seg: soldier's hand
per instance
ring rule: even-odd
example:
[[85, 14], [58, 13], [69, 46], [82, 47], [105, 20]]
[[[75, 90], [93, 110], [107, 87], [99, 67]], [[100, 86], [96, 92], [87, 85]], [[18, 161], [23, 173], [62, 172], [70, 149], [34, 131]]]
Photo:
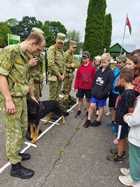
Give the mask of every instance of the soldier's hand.
[[6, 112], [12, 114], [16, 113], [16, 108], [14, 102], [13, 103], [12, 99], [7, 100], [5, 102]]
[[37, 65], [38, 61], [38, 59], [37, 58], [34, 58], [30, 59], [28, 63], [29, 63], [29, 65], [33, 66]]
[[70, 64], [69, 65], [70, 68], [74, 68], [74, 63], [72, 63]]
[[38, 104], [39, 104], [39, 101], [33, 96], [31, 96], [32, 99]]
[[59, 75], [58, 78], [58, 80], [63, 81], [64, 79], [64, 75]]
[[70, 68], [72, 67], [71, 64], [68, 64], [67, 67]]
[[64, 78], [64, 75], [61, 75], [61, 79], [63, 82]]

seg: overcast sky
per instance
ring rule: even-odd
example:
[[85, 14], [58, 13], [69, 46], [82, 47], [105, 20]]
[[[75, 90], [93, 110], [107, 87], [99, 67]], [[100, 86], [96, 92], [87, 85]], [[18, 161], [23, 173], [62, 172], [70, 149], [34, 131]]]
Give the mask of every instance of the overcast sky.
[[[87, 12], [88, 2], [88, 0], [3, 0], [0, 5], [0, 20], [3, 21], [7, 19], [15, 17], [19, 20], [24, 16], [34, 16], [43, 21], [48, 20], [57, 20], [61, 21], [65, 25], [68, 30], [72, 30], [74, 29], [80, 32], [81, 33], [81, 37], [83, 40], [84, 36], [85, 24]], [[140, 0], [107, 0], [107, 12], [110, 12], [112, 14], [113, 22], [113, 26], [112, 45], [116, 42], [118, 42], [122, 43], [122, 38], [125, 21], [126, 14], [128, 13], [128, 15], [131, 21], [132, 25], [132, 34], [130, 37], [128, 30], [128, 28], [126, 32], [125, 44], [133, 45], [139, 47], [140, 47]]]

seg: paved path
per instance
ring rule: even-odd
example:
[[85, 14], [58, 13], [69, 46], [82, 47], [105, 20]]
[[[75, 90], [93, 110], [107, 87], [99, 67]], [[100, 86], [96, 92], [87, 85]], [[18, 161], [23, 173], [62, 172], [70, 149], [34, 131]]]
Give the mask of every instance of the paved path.
[[[32, 159], [23, 163], [26, 166], [35, 170], [36, 172], [35, 176], [29, 180], [23, 180], [15, 178], [9, 176], [9, 168], [5, 170], [3, 174], [0, 177], [0, 187], [60, 187], [119, 187], [123, 186], [118, 182], [117, 178], [119, 174], [119, 167], [126, 164], [117, 164], [110, 162], [106, 160], [106, 156], [110, 147], [111, 137], [111, 132], [110, 128], [105, 125], [109, 119], [104, 117], [104, 123], [101, 127], [95, 128], [89, 127], [91, 128], [86, 129], [82, 127], [83, 119], [85, 117], [85, 113], [82, 114], [81, 118], [76, 119], [74, 118], [75, 110], [66, 118], [66, 125], [56, 126], [50, 131], [37, 143], [38, 148], [31, 148], [28, 152], [32, 154]], [[6, 160], [1, 158], [2, 165]], [[1, 141], [1, 148], [3, 148], [3, 141]], [[42, 126], [43, 129], [47, 127]], [[1, 153], [5, 154], [3, 151]]]
[[[23, 163], [25, 167], [26, 166], [36, 171], [35, 175], [32, 179], [28, 180], [23, 180], [15, 178], [9, 176], [9, 168], [4, 171], [0, 176], [0, 187], [122, 187], [122, 185], [118, 182], [117, 178], [119, 174], [119, 168], [128, 164], [126, 163], [121, 164], [119, 163], [110, 162], [106, 160], [106, 155], [107, 155], [111, 145], [112, 139], [111, 129], [106, 125], [109, 121], [111, 117], [105, 117], [103, 121], [103, 125], [97, 128], [91, 128], [86, 129], [82, 126], [85, 119], [85, 110], [82, 114], [80, 118], [75, 119], [76, 110], [73, 110], [67, 118], [66, 125], [56, 126], [47, 133], [37, 144], [38, 148], [30, 148], [28, 152], [32, 155], [32, 159]], [[5, 155], [4, 142], [5, 142], [4, 133], [4, 127], [0, 122], [0, 168], [7, 162]], [[45, 126], [40, 127], [43, 129], [48, 128]]]

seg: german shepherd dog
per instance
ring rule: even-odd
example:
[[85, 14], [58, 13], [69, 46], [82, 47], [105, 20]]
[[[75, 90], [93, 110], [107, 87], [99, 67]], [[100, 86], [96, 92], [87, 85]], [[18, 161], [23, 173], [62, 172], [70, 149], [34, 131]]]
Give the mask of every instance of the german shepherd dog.
[[44, 118], [45, 116], [49, 116], [48, 118], [48, 122], [53, 116], [57, 116], [57, 118], [58, 118], [62, 116], [64, 117], [69, 115], [69, 113], [64, 111], [63, 110], [60, 106], [58, 102], [57, 101], [49, 100], [42, 101], [37, 103], [36, 101], [31, 98], [27, 100], [28, 118], [28, 129], [27, 133], [26, 138], [32, 140], [32, 143], [35, 143], [37, 139], [39, 132], [39, 125], [40, 119]]

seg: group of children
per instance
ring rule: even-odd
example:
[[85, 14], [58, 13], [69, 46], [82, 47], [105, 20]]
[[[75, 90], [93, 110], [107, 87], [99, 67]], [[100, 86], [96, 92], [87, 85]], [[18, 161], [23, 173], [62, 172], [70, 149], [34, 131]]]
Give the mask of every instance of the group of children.
[[[78, 110], [76, 116], [76, 117], [80, 115], [81, 113], [81, 104], [82, 106], [84, 96], [85, 96], [87, 104], [87, 119], [85, 123], [84, 122], [84, 127], [87, 128], [90, 126], [97, 126], [101, 125], [101, 121], [103, 116], [104, 108], [106, 106], [106, 102], [112, 89], [112, 85], [114, 77], [113, 72], [110, 67], [110, 62], [111, 58], [110, 54], [106, 53], [102, 55], [100, 64], [99, 65], [99, 60], [97, 64], [93, 63], [95, 62], [90, 61], [90, 56], [88, 52], [83, 52], [82, 59], [82, 63], [77, 72], [75, 80], [74, 88], [76, 92], [76, 95], [78, 99]], [[97, 109], [98, 109], [98, 116], [96, 120], [92, 122], [91, 120], [92, 116], [92, 112]]]
[[[115, 151], [111, 149], [110, 153], [107, 157], [108, 160], [116, 161], [123, 161], [126, 157], [127, 142], [129, 142], [129, 165], [130, 169], [121, 168], [121, 173], [125, 176], [120, 176], [119, 179], [122, 184], [129, 186], [140, 187], [140, 116], [137, 114], [140, 113], [140, 95], [139, 97], [140, 89], [140, 50], [136, 50], [130, 54], [126, 57], [120, 60], [115, 66], [116, 67], [111, 67], [111, 57], [109, 53], [104, 53], [101, 58], [94, 62], [90, 60], [90, 54], [87, 52], [83, 52], [82, 59], [82, 63], [78, 70], [76, 75], [74, 88], [78, 99], [78, 110], [75, 117], [81, 116], [81, 106], [83, 103], [85, 96], [87, 104], [87, 115], [86, 120], [83, 125], [86, 129], [90, 126], [95, 127], [101, 125], [105, 107], [107, 103], [107, 98], [109, 98], [109, 105], [112, 109], [112, 121], [111, 125], [114, 136], [113, 144], [114, 143], [116, 147]], [[96, 120], [92, 121], [92, 112], [98, 110], [98, 114]], [[129, 138], [127, 138], [129, 133]]]

